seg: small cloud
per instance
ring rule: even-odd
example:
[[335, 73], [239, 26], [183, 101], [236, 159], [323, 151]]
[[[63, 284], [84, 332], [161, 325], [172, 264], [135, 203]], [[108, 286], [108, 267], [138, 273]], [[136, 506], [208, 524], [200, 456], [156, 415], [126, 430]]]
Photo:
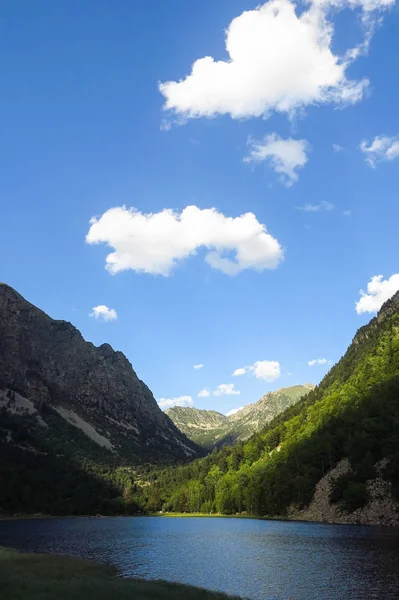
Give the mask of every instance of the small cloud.
[[283, 139], [275, 133], [273, 133], [264, 137], [263, 141], [258, 141], [250, 139], [249, 144], [251, 148], [249, 155], [244, 158], [244, 162], [258, 164], [266, 161], [275, 172], [281, 175], [282, 182], [289, 188], [298, 178], [297, 170], [303, 168], [308, 160], [307, 153], [310, 149], [310, 146], [306, 140]]
[[334, 153], [338, 153], [342, 151], [344, 148], [341, 146], [337, 144], [333, 144], [332, 146]]
[[246, 373], [246, 369], [244, 368], [237, 368], [232, 374], [232, 376], [238, 376], [245, 375]]
[[193, 406], [193, 400], [191, 396], [179, 396], [181, 397], [171, 398], [172, 399], [163, 398], [159, 399], [158, 402], [159, 407], [163, 410], [177, 406], [182, 407]]
[[115, 310], [110, 308], [105, 305], [98, 305], [100, 306], [93, 307], [92, 311], [89, 315], [97, 320], [101, 320], [106, 322], [115, 320], [118, 318], [117, 314]]
[[255, 375], [257, 379], [261, 379], [265, 381], [274, 381], [280, 377], [280, 365], [278, 361], [256, 361], [250, 369]]
[[231, 416], [242, 410], [244, 407], [245, 406], [241, 406], [241, 407], [233, 409], [226, 413], [226, 416]]
[[214, 396], [220, 396], [239, 395], [241, 391], [234, 389], [236, 385], [232, 384], [220, 384], [213, 393]]
[[193, 368], [193, 369], [198, 370], [203, 368], [204, 366], [205, 365], [201, 363], [201, 364], [194, 365]]
[[305, 212], [312, 212], [329, 211], [334, 210], [335, 207], [334, 204], [325, 201], [321, 201], [319, 204], [315, 205], [309, 204], [304, 204], [306, 205], [296, 207], [296, 209]]
[[315, 359], [308, 361], [308, 365], [311, 367], [315, 366], [316, 365], [331, 365], [332, 363], [332, 361], [325, 358], [317, 358], [319, 359]]
[[292, 373], [291, 372], [287, 372], [286, 375], [290, 377], [292, 376]]
[[162, 120], [160, 126], [160, 130], [164, 132], [169, 131], [171, 128], [171, 122], [168, 120]]
[[366, 157], [366, 161], [371, 167], [375, 168], [378, 162], [389, 161], [393, 160], [399, 156], [399, 136], [387, 137], [389, 136], [380, 135], [382, 136], [376, 136], [369, 146], [367, 141], [362, 141], [360, 145], [360, 150]]
[[209, 397], [210, 395], [210, 391], [208, 389], [204, 388], [197, 394], [198, 398], [202, 398]]
[[250, 373], [252, 373], [259, 379], [266, 381], [273, 381], [279, 378], [281, 373], [280, 370], [280, 365], [278, 361], [271, 361], [266, 360], [262, 361], [257, 361], [252, 365], [237, 369], [233, 372], [233, 376], [238, 376]]
[[350, 210], [344, 210], [342, 213], [342, 215], [346, 217], [350, 217], [352, 215], [352, 211]]
[[377, 312], [385, 302], [395, 294], [399, 289], [399, 274], [393, 274], [389, 279], [384, 280], [382, 275], [373, 276], [367, 286], [367, 292], [360, 290], [361, 299], [355, 305], [357, 314]]

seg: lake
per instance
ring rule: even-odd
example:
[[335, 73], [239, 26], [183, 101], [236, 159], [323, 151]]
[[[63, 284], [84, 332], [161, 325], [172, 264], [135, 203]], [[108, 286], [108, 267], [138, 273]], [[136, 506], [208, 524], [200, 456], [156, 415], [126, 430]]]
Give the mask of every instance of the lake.
[[286, 522], [228, 518], [202, 518], [123, 517], [119, 518], [84, 518], [5, 521], [0, 521], [0, 545], [31, 551], [75, 555], [105, 561], [117, 566], [124, 576], [176, 581], [239, 595], [255, 600], [397, 600], [399, 596], [399, 530], [390, 528]]

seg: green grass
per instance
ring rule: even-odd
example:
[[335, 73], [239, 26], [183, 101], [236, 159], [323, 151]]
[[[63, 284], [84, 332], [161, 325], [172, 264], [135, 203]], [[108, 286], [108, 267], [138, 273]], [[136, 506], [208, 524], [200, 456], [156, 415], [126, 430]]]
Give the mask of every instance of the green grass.
[[191, 518], [195, 517], [196, 518], [238, 518], [242, 519], [246, 518], [253, 519], [258, 519], [259, 517], [252, 515], [235, 514], [209, 513], [190, 513], [170, 512], [166, 512], [160, 515], [158, 513], [156, 516], [168, 517]]
[[240, 519], [244, 519], [274, 521], [290, 521], [295, 520], [283, 516], [277, 515], [270, 515], [260, 516], [252, 514], [241, 514], [203, 513], [192, 513], [170, 512], [166, 512], [161, 514], [155, 513], [150, 516], [155, 516], [171, 518], [220, 518], [227, 519], [231, 518]]
[[[110, 566], [81, 559], [61, 556], [22, 553], [0, 547], [0, 600], [190, 600], [230, 600], [234, 597], [189, 586], [161, 581], [148, 581], [136, 579], [125, 579], [119, 578], [115, 569]], [[241, 600], [237, 596], [234, 600]]]

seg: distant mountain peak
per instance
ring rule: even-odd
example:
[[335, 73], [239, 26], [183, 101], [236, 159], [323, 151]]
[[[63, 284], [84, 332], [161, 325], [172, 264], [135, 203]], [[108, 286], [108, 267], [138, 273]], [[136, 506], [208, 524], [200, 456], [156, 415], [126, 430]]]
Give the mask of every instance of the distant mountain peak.
[[208, 449], [214, 446], [230, 445], [236, 441], [244, 440], [260, 429], [286, 408], [292, 405], [314, 388], [314, 384], [309, 383], [305, 384], [287, 387], [267, 393], [256, 403], [247, 405], [232, 415], [227, 416], [212, 410], [203, 410], [192, 407], [175, 407], [165, 411], [179, 429], [196, 443]]

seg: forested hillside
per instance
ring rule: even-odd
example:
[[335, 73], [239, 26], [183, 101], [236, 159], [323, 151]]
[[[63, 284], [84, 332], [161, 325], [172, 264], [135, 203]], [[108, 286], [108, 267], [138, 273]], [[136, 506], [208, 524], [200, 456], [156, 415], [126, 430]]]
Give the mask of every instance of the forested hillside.
[[331, 497], [343, 510], [352, 511], [368, 501], [366, 481], [374, 477], [376, 464], [384, 458], [382, 476], [391, 481], [393, 494], [399, 497], [399, 292], [392, 299], [385, 303], [376, 318], [359, 330], [343, 358], [333, 367], [316, 389], [276, 418], [260, 432], [246, 442], [227, 447], [187, 466], [154, 472], [151, 476], [151, 485], [145, 489], [147, 507], [158, 510], [215, 512], [228, 513], [245, 512], [260, 515], [285, 515], [291, 506], [303, 507], [309, 504], [318, 481], [344, 458], [349, 459], [352, 470], [335, 482]]

